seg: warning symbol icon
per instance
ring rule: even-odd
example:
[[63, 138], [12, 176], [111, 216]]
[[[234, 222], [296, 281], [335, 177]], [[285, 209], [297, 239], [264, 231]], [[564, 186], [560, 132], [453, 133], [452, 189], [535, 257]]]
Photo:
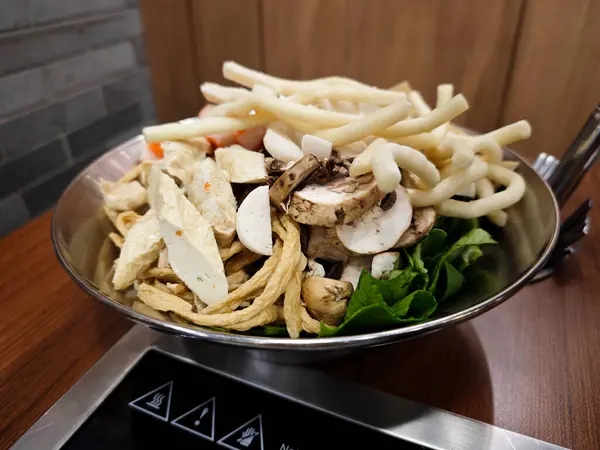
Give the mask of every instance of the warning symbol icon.
[[201, 404], [186, 412], [172, 421], [171, 425], [182, 429], [196, 435], [214, 442], [215, 422], [215, 414], [216, 400], [214, 397], [209, 400]]
[[218, 444], [233, 450], [263, 450], [264, 448], [263, 440], [262, 419], [260, 414], [237, 428], [219, 440]]
[[142, 412], [150, 415], [164, 421], [168, 421], [172, 395], [173, 381], [167, 383], [145, 394], [130, 402], [128, 405]]

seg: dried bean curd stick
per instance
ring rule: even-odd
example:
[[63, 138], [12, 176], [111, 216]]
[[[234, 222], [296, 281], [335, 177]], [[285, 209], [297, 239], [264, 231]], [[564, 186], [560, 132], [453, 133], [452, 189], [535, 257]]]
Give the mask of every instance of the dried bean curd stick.
[[292, 268], [297, 265], [300, 252], [300, 237], [299, 226], [287, 216], [283, 216], [281, 220], [284, 227], [286, 227], [287, 234], [283, 244], [283, 249], [280, 262], [272, 273], [262, 293], [246, 308], [228, 313], [211, 315], [194, 313], [180, 302], [186, 303], [178, 297], [159, 291], [144, 283], [140, 287], [138, 291], [138, 297], [147, 304], [157, 310], [174, 312], [198, 325], [205, 326], [218, 326], [227, 328], [258, 316], [263, 310], [274, 303], [285, 291], [293, 274]]
[[410, 104], [404, 99], [389, 105], [370, 114], [345, 125], [332, 129], [321, 131], [316, 135], [331, 142], [335, 146], [348, 144], [362, 139], [376, 132], [389, 127], [399, 121], [407, 117], [410, 111]]
[[243, 244], [239, 241], [234, 241], [230, 247], [228, 248], [223, 248], [225, 249], [220, 248], [219, 251], [222, 261], [226, 261], [232, 257], [233, 256], [241, 252], [244, 248]]
[[285, 292], [284, 298], [283, 315], [288, 333], [291, 338], [298, 338], [302, 329], [301, 306], [302, 306], [300, 297], [301, 293], [302, 274], [306, 266], [307, 260], [305, 256], [301, 255], [300, 261]]
[[[413, 189], [408, 189], [411, 204], [416, 207], [422, 207], [436, 205], [448, 199], [465, 187], [486, 175], [488, 168], [486, 163], [482, 161], [476, 160], [468, 169], [461, 169], [447, 178], [443, 180], [430, 191], [425, 191]], [[441, 213], [439, 215], [447, 215]]]
[[301, 304], [301, 310], [302, 328], [307, 332], [313, 334], [318, 334], [320, 331], [320, 321], [317, 320], [310, 316], [305, 306]]
[[272, 272], [280, 262], [282, 249], [282, 242], [279, 240], [274, 244], [273, 255], [267, 259], [261, 268], [246, 282], [237, 289], [228, 295], [224, 301], [214, 305], [210, 305], [201, 312], [204, 314], [214, 314], [231, 312], [237, 308], [252, 295], [265, 286]]
[[[495, 192], [494, 188], [490, 180], [486, 178], [481, 178], [475, 182], [476, 195], [481, 198], [491, 197]], [[502, 210], [492, 212], [487, 215], [488, 219], [494, 224], [502, 228], [506, 223], [507, 219], [507, 214]]]
[[141, 216], [134, 211], [123, 211], [117, 215], [113, 223], [122, 236], [126, 237], [129, 231], [141, 217]]
[[124, 241], [124, 237], [119, 234], [112, 232], [111, 231], [108, 235], [109, 239], [113, 242], [116, 247], [120, 249], [123, 247]]
[[[493, 164], [488, 164], [488, 178], [491, 180], [507, 187], [505, 190], [494, 194], [491, 196], [468, 202], [463, 202], [451, 199], [445, 200], [436, 205], [436, 209], [440, 215], [452, 217], [465, 218], [474, 218], [484, 216], [499, 210], [505, 209], [517, 203], [524, 195], [526, 187], [524, 180], [520, 175], [499, 165]], [[468, 170], [480, 163], [480, 161], [476, 161]]]
[[232, 325], [227, 328], [237, 331], [246, 331], [251, 329], [255, 327], [267, 325], [277, 321], [282, 317], [282, 308], [278, 306], [274, 305], [270, 305], [263, 310], [260, 314], [249, 320]]

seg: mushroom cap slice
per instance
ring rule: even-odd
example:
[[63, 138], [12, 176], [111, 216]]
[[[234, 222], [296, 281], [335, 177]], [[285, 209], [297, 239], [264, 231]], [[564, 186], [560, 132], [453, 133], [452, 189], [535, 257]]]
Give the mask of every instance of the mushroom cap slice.
[[337, 262], [346, 262], [352, 253], [343, 246], [336, 246], [330, 243], [327, 237], [328, 229], [322, 227], [311, 226], [307, 247], [305, 253], [309, 258], [320, 259]]
[[436, 212], [434, 207], [427, 207], [421, 208], [414, 209], [411, 224], [409, 228], [404, 233], [396, 243], [393, 248], [397, 249], [409, 247], [414, 244], [431, 231], [435, 222], [436, 216]]
[[370, 272], [371, 270], [372, 261], [373, 257], [369, 256], [362, 255], [360, 256], [354, 256], [349, 259], [344, 267], [341, 275], [340, 280], [348, 282], [352, 284], [355, 289], [356, 289], [361, 274], [363, 270]]
[[301, 290], [302, 296], [309, 312], [312, 316], [328, 325], [337, 326], [342, 322], [347, 309], [348, 301], [353, 292], [353, 287], [351, 283], [317, 276], [312, 276], [307, 278], [303, 281]]
[[350, 177], [339, 178], [322, 185], [311, 184], [293, 193], [288, 208], [288, 214], [296, 221], [303, 224], [330, 227], [341, 224], [346, 224], [353, 221], [367, 212], [383, 198], [385, 194], [380, 191], [375, 180], [371, 174], [354, 178]]
[[314, 155], [306, 155], [289, 168], [282, 173], [273, 184], [269, 190], [269, 196], [273, 204], [280, 209], [285, 209], [285, 202], [295, 189], [300, 185], [321, 166], [319, 161]]
[[336, 227], [337, 235], [345, 247], [358, 254], [374, 254], [383, 252], [393, 247], [411, 224], [412, 214], [412, 208], [406, 191], [402, 186], [398, 186], [394, 192], [396, 197], [394, 204], [385, 206], [383, 210], [381, 205], [375, 206], [352, 223]]

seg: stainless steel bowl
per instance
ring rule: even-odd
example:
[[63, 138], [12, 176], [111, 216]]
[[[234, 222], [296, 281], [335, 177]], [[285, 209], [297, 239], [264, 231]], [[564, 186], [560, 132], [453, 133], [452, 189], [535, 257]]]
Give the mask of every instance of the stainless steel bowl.
[[493, 268], [497, 284], [482, 287], [477, 291], [466, 292], [459, 298], [443, 304], [431, 319], [423, 323], [372, 333], [342, 337], [293, 339], [249, 336], [216, 331], [155, 319], [139, 313], [130, 308], [123, 294], [113, 289], [108, 276], [116, 255], [115, 250], [106, 235], [113, 229], [102, 211], [102, 197], [98, 183], [98, 179], [117, 180], [139, 161], [145, 146], [142, 136], [138, 136], [113, 149], [87, 167], [65, 190], [55, 209], [52, 227], [52, 241], [59, 260], [73, 280], [91, 296], [135, 321], [160, 331], [209, 342], [225, 344], [255, 350], [270, 355], [295, 353], [293, 359], [312, 358], [364, 347], [386, 344], [428, 333], [472, 318], [496, 306], [516, 293], [544, 264], [556, 243], [559, 231], [559, 208], [550, 188], [527, 163], [509, 150], [505, 150], [506, 159], [520, 160], [519, 173], [525, 178], [528, 187], [524, 199], [508, 211], [508, 223], [499, 237], [502, 249]]

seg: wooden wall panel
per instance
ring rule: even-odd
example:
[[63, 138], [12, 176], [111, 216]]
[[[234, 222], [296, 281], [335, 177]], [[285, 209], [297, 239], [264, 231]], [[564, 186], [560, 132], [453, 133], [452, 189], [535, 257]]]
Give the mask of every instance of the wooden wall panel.
[[177, 0], [140, 0], [140, 7], [143, 24], [145, 44], [148, 62], [150, 69], [157, 114], [159, 121], [163, 122], [181, 119], [196, 113], [200, 104], [200, 94], [197, 88], [199, 79], [193, 47], [193, 36], [190, 19], [190, 6], [187, 1]]
[[566, 149], [600, 99], [600, 28], [597, 23], [600, 12], [600, 3], [596, 0], [554, 0], [532, 1], [527, 2], [524, 14], [523, 24], [502, 120], [507, 123], [525, 117], [532, 123], [533, 135], [531, 139], [514, 147], [531, 157], [542, 151], [560, 156]]
[[522, 0], [464, 0], [458, 1], [436, 0], [326, 0], [262, 0], [266, 71], [277, 75], [302, 79], [333, 74], [348, 75], [368, 83], [386, 87], [406, 78], [433, 103], [437, 84], [444, 82], [453, 82], [457, 89], [465, 94], [474, 107], [458, 120], [482, 132], [493, 128], [498, 121], [521, 11]]
[[194, 39], [195, 55], [199, 69], [199, 77], [197, 85], [204, 81], [221, 82], [226, 82], [222, 77], [222, 62], [228, 60], [232, 60], [257, 69], [262, 69], [262, 50], [259, 13], [260, 9], [259, 0], [191, 0], [192, 16], [194, 31]]

